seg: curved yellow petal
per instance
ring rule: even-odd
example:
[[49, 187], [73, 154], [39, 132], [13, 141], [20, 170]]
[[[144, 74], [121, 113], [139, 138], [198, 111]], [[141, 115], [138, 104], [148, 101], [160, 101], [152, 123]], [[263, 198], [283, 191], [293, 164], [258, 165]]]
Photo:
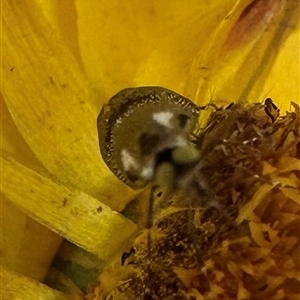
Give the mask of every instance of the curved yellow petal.
[[[75, 187], [82, 190], [117, 209], [124, 205], [124, 199], [133, 193], [127, 187], [114, 177], [101, 160], [98, 145], [96, 118], [100, 107], [94, 107], [92, 103], [96, 100], [100, 103], [106, 101], [101, 92], [97, 92], [91, 87], [74, 58], [68, 50], [62, 39], [58, 37], [41, 15], [34, 15], [34, 20], [29, 17], [34, 3], [20, 5], [18, 1], [3, 1], [3, 55], [5, 59], [2, 67], [3, 77], [2, 91], [8, 107], [19, 130], [30, 147], [42, 164], [63, 183], [70, 187]], [[123, 199], [115, 196], [119, 194], [125, 195]]]
[[15, 300], [19, 299], [26, 300], [38, 299], [49, 300], [80, 300], [84, 298], [80, 295], [68, 295], [52, 289], [43, 284], [30, 279], [10, 271], [1, 268], [0, 273], [0, 277], [1, 285], [0, 287], [1, 299], [6, 300]]
[[15, 123], [11, 116], [11, 115], [3, 98], [1, 94], [0, 98], [1, 116], [0, 131], [1, 149], [6, 151], [12, 154], [16, 158], [24, 164], [28, 166], [35, 167], [33, 166], [41, 167], [40, 163], [37, 159], [33, 152], [25, 141], [17, 128]]
[[[43, 281], [48, 272], [50, 266], [60, 244], [63, 238], [28, 216], [29, 215], [15, 205], [2, 193], [1, 200], [1, 239], [0, 243], [1, 253], [1, 265], [6, 267], [21, 274], [39, 281]], [[21, 199], [24, 200], [21, 195]]]
[[[19, 207], [26, 211], [28, 215], [46, 226], [50, 229], [74, 243], [105, 260], [109, 259], [113, 255], [122, 249], [125, 243], [130, 241], [136, 233], [137, 226], [132, 222], [116, 212], [111, 210], [109, 207], [88, 195], [75, 189], [71, 190], [56, 182], [23, 166], [8, 156], [3, 156], [0, 161], [3, 173], [1, 191], [5, 196]], [[115, 232], [122, 232], [122, 235], [115, 235]]]
[[[216, 30], [213, 40], [208, 44], [204, 53], [200, 53], [194, 63], [191, 72], [194, 76], [188, 83], [187, 88], [195, 94], [194, 99], [201, 103], [206, 103], [211, 101], [222, 103], [227, 103], [231, 101], [254, 102], [262, 101], [276, 85], [281, 86], [281, 81], [290, 82], [291, 92], [295, 91], [294, 97], [298, 95], [295, 87], [299, 85], [299, 80], [294, 76], [283, 78], [277, 82], [274, 77], [274, 71], [270, 73], [275, 61], [286, 68], [299, 68], [299, 59], [292, 61], [296, 54], [297, 48], [290, 48], [282, 54], [284, 44], [291, 35], [299, 35], [298, 14], [299, 4], [295, 1], [270, 1], [266, 3], [262, 1], [253, 1], [248, 5], [243, 1], [239, 1], [244, 9], [242, 13], [238, 4]], [[274, 94], [275, 102], [281, 103], [288, 100], [280, 98], [289, 91], [282, 89], [278, 95]], [[295, 62], [296, 67], [292, 66]]]
[[[86, 72], [94, 85], [99, 85], [108, 97], [124, 87], [142, 85], [162, 85], [175, 90], [202, 104], [212, 101], [224, 104], [233, 101], [261, 101], [266, 97], [271, 95], [277, 103], [284, 105], [284, 95], [287, 86], [293, 98], [298, 98], [298, 86], [297, 75], [281, 77], [280, 68], [296, 70], [299, 66], [299, 59], [295, 57], [297, 53], [298, 32], [297, 1], [244, 1], [203, 2], [195, 1], [184, 3], [180, 1], [172, 2], [171, 6], [159, 1], [148, 2], [142, 6], [135, 2], [125, 3], [110, 2], [105, 4], [96, 2], [77, 2], [79, 20], [78, 24], [79, 42], [83, 62]], [[284, 46], [290, 35], [295, 37], [294, 46], [288, 48]], [[276, 74], [270, 73], [275, 63], [280, 65]], [[283, 80], [283, 89], [278, 88]]]
[[153, 37], [155, 36], [158, 26], [155, 16], [156, 14], [155, 7], [151, 1], [144, 1], [142, 6], [138, 0], [130, 1], [114, 1], [76, 1], [78, 16], [78, 34], [80, 50], [86, 73], [94, 86], [98, 88], [103, 92], [107, 99], [118, 91], [123, 88], [132, 86], [138, 66], [149, 54], [153, 46]]
[[278, 55], [273, 64], [266, 79], [265, 84], [262, 91], [262, 97], [269, 96], [273, 99], [275, 103], [278, 103], [280, 110], [285, 111], [291, 109], [290, 105], [290, 101], [293, 101], [299, 104], [300, 102], [300, 93], [299, 89], [300, 85], [300, 60], [299, 49], [300, 41], [299, 26], [298, 29], [293, 31], [288, 38], [284, 41], [280, 47]]
[[[44, 280], [54, 256], [63, 238], [41, 224], [29, 217], [25, 212], [15, 205], [6, 197], [2, 193], [1, 200], [1, 249], [1, 264], [6, 267], [19, 273], [39, 281]], [[23, 164], [31, 168], [38, 169], [42, 167], [40, 163], [33, 152], [24, 140], [16, 126], [1, 95], [0, 103], [1, 111], [0, 134], [1, 150], [10, 153], [16, 159]], [[41, 244], [41, 236], [43, 241]], [[25, 198], [25, 195], [20, 196]], [[40, 245], [38, 248], [36, 245]]]
[[51, 28], [54, 32], [58, 32], [63, 39], [65, 44], [66, 44], [71, 52], [79, 64], [81, 61], [81, 56], [79, 50], [78, 40], [77, 23], [77, 13], [75, 0], [66, 0], [62, 1], [58, 0], [52, 0], [50, 1], [36, 1], [35, 5], [37, 6], [37, 13], [42, 14], [44, 18], [48, 21], [52, 28]]
[[[85, 71], [95, 86], [99, 85], [109, 96], [124, 87], [140, 85], [161, 85], [180, 92], [185, 84], [195, 75], [189, 71], [194, 59], [210, 41], [211, 36], [219, 22], [229, 14], [235, 4], [231, 1], [216, 2], [212, 1], [201, 2], [194, 0], [189, 2], [173, 1], [171, 5], [163, 1], [143, 2], [143, 6], [137, 1], [128, 1], [92, 2], [77, 1], [78, 14], [79, 18], [78, 24], [79, 42]], [[242, 1], [245, 5], [251, 1]]]

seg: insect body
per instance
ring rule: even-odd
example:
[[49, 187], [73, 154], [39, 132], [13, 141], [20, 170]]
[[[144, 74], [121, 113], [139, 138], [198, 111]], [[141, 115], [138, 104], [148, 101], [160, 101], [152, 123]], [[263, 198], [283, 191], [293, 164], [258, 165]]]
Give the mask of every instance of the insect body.
[[[144, 186], [155, 177], [156, 170], [159, 157], [163, 157], [168, 150], [182, 147], [187, 148], [189, 153], [190, 145], [188, 134], [195, 128], [199, 114], [199, 108], [190, 100], [174, 92], [164, 88], [155, 86], [130, 88], [121, 91], [111, 98], [107, 105], [103, 106], [97, 120], [100, 149], [103, 158], [106, 164], [113, 173], [120, 179], [129, 186], [135, 189], [140, 188]], [[174, 154], [175, 160], [179, 153]]]

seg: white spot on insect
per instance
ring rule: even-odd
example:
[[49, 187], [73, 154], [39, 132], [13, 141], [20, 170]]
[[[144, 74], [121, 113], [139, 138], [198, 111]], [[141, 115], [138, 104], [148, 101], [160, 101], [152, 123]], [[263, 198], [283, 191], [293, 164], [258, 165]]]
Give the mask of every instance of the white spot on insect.
[[138, 164], [135, 160], [126, 149], [122, 149], [121, 152], [121, 158], [123, 165], [125, 171], [128, 171], [133, 168], [134, 169], [138, 169]]
[[174, 146], [178, 147], [182, 147], [187, 145], [188, 143], [186, 139], [187, 138], [182, 137], [184, 136], [178, 135], [177, 135], [174, 142]]
[[141, 173], [141, 177], [147, 180], [151, 180], [153, 178], [154, 174], [154, 168], [153, 163], [152, 161], [148, 163], [147, 166], [142, 169]]
[[162, 125], [166, 127], [171, 128], [173, 127], [170, 121], [174, 114], [168, 111], [164, 111], [164, 112], [153, 113], [153, 120]]

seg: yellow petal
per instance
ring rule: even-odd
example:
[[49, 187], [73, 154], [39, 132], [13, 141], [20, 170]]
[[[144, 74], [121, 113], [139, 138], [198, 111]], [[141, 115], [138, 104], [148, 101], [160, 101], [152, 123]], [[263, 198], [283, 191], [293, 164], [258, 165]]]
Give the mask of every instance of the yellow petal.
[[273, 189], [273, 186], [271, 185], [264, 184], [257, 190], [251, 201], [246, 204], [240, 209], [238, 219], [237, 217], [237, 222], [238, 224], [245, 220], [251, 220], [256, 217], [254, 217], [254, 211], [255, 209], [266, 195]]
[[57, 291], [50, 288], [45, 285], [17, 274], [1, 268], [0, 275], [1, 286], [0, 289], [1, 299], [6, 300], [18, 299], [27, 300], [37, 299], [50, 300], [79, 300], [84, 298], [79, 295], [68, 295]]
[[1, 227], [1, 264], [13, 271], [15, 271], [39, 281], [43, 281], [46, 275], [58, 248], [63, 238], [41, 224], [29, 217], [26, 213], [16, 206], [3, 195], [1, 197], [1, 214], [2, 218]]
[[[54, 256], [63, 238], [31, 218], [22, 210], [16, 206], [3, 195], [1, 196], [1, 215], [2, 219], [1, 226], [1, 264], [6, 267], [36, 280], [40, 281], [44, 280]], [[24, 165], [33, 168], [41, 168], [41, 165], [32, 151], [24, 140], [17, 128], [12, 118], [2, 97], [1, 98], [1, 117], [0, 128], [1, 151], [5, 150]], [[41, 238], [43, 242], [40, 244]], [[38, 247], [35, 245], [41, 245]]]
[[285, 197], [286, 196], [297, 203], [298, 204], [300, 204], [300, 194], [299, 190], [297, 190], [295, 189], [282, 187], [282, 188], [279, 189], [284, 193]]
[[284, 156], [280, 158], [278, 163], [277, 166], [280, 169], [281, 173], [287, 172], [293, 170], [300, 170], [300, 160], [294, 157], [293, 157]]
[[230, 13], [234, 4], [230, 1], [214, 2], [210, 1], [202, 2], [194, 0], [188, 2], [178, 1], [172, 1], [172, 5], [163, 1], [143, 2], [142, 7], [138, 1], [111, 1], [106, 3], [94, 1], [77, 1], [79, 19], [78, 24], [79, 42], [85, 70], [95, 86], [99, 86], [106, 91], [108, 96], [125, 87], [140, 85], [161, 85], [180, 92], [189, 80], [193, 79], [197, 73], [189, 72], [191, 66], [195, 57], [202, 53], [207, 44], [211, 46], [211, 36], [219, 23]]
[[63, 1], [57, 0], [53, 0], [51, 1], [35, 1], [37, 6], [37, 13], [41, 15], [49, 22], [51, 26], [51, 30], [60, 34], [64, 42], [68, 47], [71, 52], [79, 63], [81, 62], [81, 57], [79, 49], [78, 41], [77, 22], [77, 17], [76, 0], [67, 0]]
[[117, 1], [113, 0], [108, 2], [90, 1], [76, 1], [78, 17], [78, 32], [80, 51], [85, 69], [85, 71], [94, 86], [98, 88], [105, 95], [104, 99], [106, 100], [122, 88], [133, 86], [133, 79], [137, 70], [137, 66], [144, 60], [151, 50], [153, 46], [153, 37], [158, 25], [155, 18], [156, 10], [151, 1], [145, 1], [142, 6], [139, 1]]
[[[276, 91], [279, 91], [282, 81], [289, 82], [290, 90], [282, 88], [279, 94], [273, 93], [275, 102], [282, 103], [286, 100], [287, 93], [293, 92], [292, 99], [299, 99], [299, 76], [293, 75], [284, 77], [276, 76], [282, 80], [274, 81], [274, 71], [269, 73], [275, 61], [280, 67], [276, 69], [276, 73], [283, 73], [281, 68], [295, 70], [295, 74], [299, 74], [299, 56], [297, 59], [297, 38], [299, 45], [298, 6], [297, 1], [271, 1], [267, 4], [263, 1], [254, 1], [249, 4], [245, 1], [239, 1], [229, 14], [215, 31], [212, 42], [206, 47], [206, 56], [201, 52], [191, 71], [194, 76], [189, 84], [189, 89], [193, 90], [199, 102], [220, 101], [227, 103], [231, 101], [244, 101], [258, 102], [269, 96], [269, 92], [277, 85]], [[288, 36], [292, 36], [294, 48], [288, 47], [283, 50], [282, 45], [288, 42]], [[266, 85], [266, 78], [270, 79]], [[231, 33], [227, 31], [232, 27]]]
[[[27, 15], [33, 7], [5, 1], [3, 5], [3, 15], [4, 23], [2, 35], [3, 39], [3, 55], [6, 59], [3, 65], [3, 92], [4, 98], [18, 128], [26, 141], [37, 157], [48, 170], [69, 187], [75, 187], [90, 194], [115, 208], [120, 209], [128, 197], [133, 192], [112, 175], [101, 160], [98, 145], [96, 119], [100, 106], [95, 107], [92, 103], [107, 101], [90, 86], [73, 57], [69, 52], [62, 39], [57, 38], [53, 32], [50, 39], [47, 34], [52, 30], [42, 17], [37, 15], [33, 22]], [[114, 196], [122, 193], [123, 198]]]
[[299, 26], [297, 27], [293, 23], [289, 25], [287, 21], [287, 31], [291, 30], [290, 34], [284, 42], [279, 47], [278, 55], [273, 63], [266, 79], [262, 93], [264, 97], [267, 95], [271, 97], [283, 112], [291, 110], [290, 101], [293, 101], [299, 104], [300, 100], [299, 84], [300, 82], [299, 73], [300, 65], [299, 46], [300, 42], [299, 31]]
[[[131, 238], [135, 235], [137, 229], [136, 225], [124, 217], [113, 211], [104, 204], [84, 193], [76, 190], [70, 190], [64, 186], [56, 183], [50, 179], [22, 166], [12, 159], [8, 157], [2, 157], [1, 161], [3, 173], [1, 189], [2, 193], [9, 199], [18, 206], [27, 211], [30, 216], [79, 246], [95, 254], [104, 260], [109, 258], [123, 248], [125, 241], [129, 242]], [[116, 235], [115, 232], [122, 232], [122, 235]]]

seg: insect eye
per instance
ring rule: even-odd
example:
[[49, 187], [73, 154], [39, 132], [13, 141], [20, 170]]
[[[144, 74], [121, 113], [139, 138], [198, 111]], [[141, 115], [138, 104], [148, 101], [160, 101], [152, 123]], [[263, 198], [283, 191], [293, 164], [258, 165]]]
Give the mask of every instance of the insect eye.
[[183, 128], [185, 127], [187, 123], [189, 118], [188, 117], [187, 115], [183, 114], [179, 114], [177, 117], [177, 118], [179, 122], [179, 126], [182, 128]]

